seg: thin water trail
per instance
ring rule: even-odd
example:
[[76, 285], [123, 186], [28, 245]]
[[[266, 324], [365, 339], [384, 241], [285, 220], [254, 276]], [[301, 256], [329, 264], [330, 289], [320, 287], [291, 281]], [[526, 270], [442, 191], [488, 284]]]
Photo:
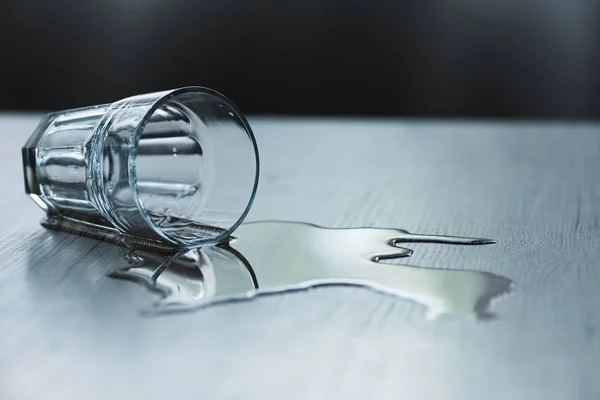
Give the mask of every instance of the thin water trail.
[[130, 263], [125, 267], [113, 272], [110, 276], [137, 280], [161, 294], [162, 298], [147, 313], [154, 314], [189, 311], [220, 303], [250, 299], [260, 295], [302, 290], [316, 286], [345, 285], [360, 286], [414, 301], [425, 306], [429, 317], [433, 318], [443, 314], [462, 315], [477, 319], [490, 317], [489, 307], [492, 300], [511, 291], [513, 282], [506, 277], [482, 271], [442, 269], [384, 263], [380, 261], [411, 256], [413, 251], [398, 244], [421, 242], [466, 245], [479, 245], [496, 243], [489, 239], [414, 234], [398, 229], [359, 228], [341, 229], [325, 228], [310, 224], [278, 221], [268, 221], [242, 224], [228, 243], [162, 256], [150, 253], [137, 253], [134, 259], [143, 258], [143, 263]]

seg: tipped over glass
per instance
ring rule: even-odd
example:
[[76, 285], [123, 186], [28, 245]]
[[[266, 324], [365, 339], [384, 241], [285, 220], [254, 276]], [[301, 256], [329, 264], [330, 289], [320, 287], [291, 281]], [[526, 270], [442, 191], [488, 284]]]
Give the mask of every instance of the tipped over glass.
[[111, 228], [123, 234], [165, 242], [178, 247], [195, 247], [218, 242], [228, 237], [242, 221], [251, 207], [257, 188], [259, 172], [259, 161], [257, 145], [249, 124], [235, 105], [220, 93], [203, 87], [185, 87], [179, 89], [135, 96], [109, 104], [51, 113], [44, 117], [22, 150], [26, 192], [51, 217], [64, 218]]

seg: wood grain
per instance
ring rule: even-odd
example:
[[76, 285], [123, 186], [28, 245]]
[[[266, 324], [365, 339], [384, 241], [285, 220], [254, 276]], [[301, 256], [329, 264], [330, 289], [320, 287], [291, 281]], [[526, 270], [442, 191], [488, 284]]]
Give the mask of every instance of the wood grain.
[[497, 319], [481, 323], [448, 316], [432, 323], [424, 317], [424, 306], [358, 288], [324, 288], [208, 308], [192, 314], [150, 318], [137, 313], [157, 297], [139, 285], [106, 278], [106, 273], [122, 259], [124, 251], [111, 245], [41, 228], [38, 223], [43, 215], [23, 192], [20, 149], [41, 116], [37, 115], [0, 114], [2, 185], [0, 223], [0, 399], [163, 398], [317, 399], [321, 398], [432, 399], [599, 399], [600, 389], [597, 373], [600, 366], [600, 213], [600, 126], [591, 124], [535, 123], [491, 123], [447, 121], [251, 118], [260, 149], [262, 174], [258, 195], [248, 220], [276, 219], [309, 222], [332, 227], [370, 226], [407, 229], [411, 232], [494, 238], [499, 244], [472, 248], [415, 243], [409, 263], [431, 267], [488, 271], [513, 279], [516, 293], [493, 304]]

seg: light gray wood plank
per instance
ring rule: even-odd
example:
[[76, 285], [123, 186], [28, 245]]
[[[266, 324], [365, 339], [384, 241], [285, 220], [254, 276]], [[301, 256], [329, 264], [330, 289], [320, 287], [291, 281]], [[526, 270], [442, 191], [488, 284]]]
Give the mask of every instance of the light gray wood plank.
[[496, 246], [471, 247], [416, 244], [409, 265], [489, 271], [515, 280], [515, 293], [493, 304], [497, 319], [479, 323], [449, 316], [433, 322], [426, 320], [424, 306], [359, 288], [323, 288], [213, 307], [188, 314], [149, 318], [137, 313], [157, 297], [134, 283], [109, 279], [104, 275], [122, 261], [124, 251], [108, 244], [43, 229], [37, 224], [42, 214], [24, 193], [19, 149], [35, 126], [40, 115], [0, 114], [0, 164], [3, 168], [0, 223], [0, 397], [4, 399], [157, 398], [261, 398], [312, 399], [316, 398], [437, 399], [600, 399], [600, 382], [596, 379], [600, 361], [600, 261], [599, 205], [600, 201], [600, 126], [589, 123], [494, 123], [447, 121], [251, 118], [260, 149], [262, 173], [258, 195], [248, 220], [278, 219], [310, 222], [333, 227], [371, 226], [407, 229], [412, 232], [495, 238]]

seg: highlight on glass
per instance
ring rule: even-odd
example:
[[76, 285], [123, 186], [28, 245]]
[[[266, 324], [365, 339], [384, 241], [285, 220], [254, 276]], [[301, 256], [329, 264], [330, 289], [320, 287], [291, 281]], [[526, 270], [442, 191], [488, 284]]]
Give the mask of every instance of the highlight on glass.
[[251, 207], [257, 188], [259, 173], [258, 149], [250, 126], [238, 108], [222, 94], [207, 88], [192, 86], [173, 90], [134, 96], [113, 103], [51, 113], [44, 117], [22, 150], [26, 193], [50, 216], [67, 218], [114, 229], [121, 233], [161, 241], [180, 247], [194, 247], [218, 242], [228, 237], [242, 221]]

